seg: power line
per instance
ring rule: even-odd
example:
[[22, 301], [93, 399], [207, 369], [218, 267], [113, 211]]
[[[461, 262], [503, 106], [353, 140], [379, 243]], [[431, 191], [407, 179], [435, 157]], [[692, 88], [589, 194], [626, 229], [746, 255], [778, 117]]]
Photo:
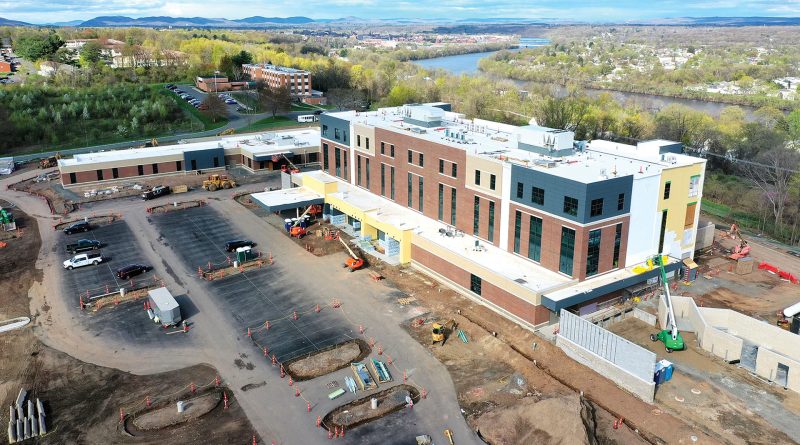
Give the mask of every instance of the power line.
[[798, 170], [770, 165], [760, 163], [736, 158], [728, 155], [722, 155], [714, 153], [708, 152], [704, 152], [694, 151], [689, 154], [695, 154], [699, 157], [714, 156], [712, 157], [722, 158], [729, 161], [733, 163], [740, 163], [762, 167], [771, 169], [776, 170], [785, 171], [793, 173], [800, 173], [800, 170]]

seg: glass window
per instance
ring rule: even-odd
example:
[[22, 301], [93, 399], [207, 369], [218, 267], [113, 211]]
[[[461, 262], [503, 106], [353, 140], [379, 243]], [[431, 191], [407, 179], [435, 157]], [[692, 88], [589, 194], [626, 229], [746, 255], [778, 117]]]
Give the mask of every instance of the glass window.
[[476, 294], [481, 296], [481, 292], [482, 282], [481, 278], [473, 274], [471, 274], [470, 281], [470, 290]]
[[439, 159], [439, 173], [444, 173], [444, 161], [443, 159]]
[[112, 168], [112, 178], [115, 179], [119, 178], [118, 168]]
[[[137, 168], [138, 175], [140, 176], [144, 175], [143, 165], [138, 165]], [[195, 165], [196, 161], [194, 160], [192, 160], [192, 169], [195, 170], [196, 170]]]
[[390, 167], [390, 199], [393, 200], [395, 199], [395, 169], [394, 167]]
[[665, 183], [664, 193], [663, 198], [664, 200], [669, 199], [670, 195], [671, 187], [671, 181], [670, 183], [669, 181]]
[[158, 168], [158, 164], [154, 163], [152, 165], [153, 174], [158, 174], [159, 172]]
[[574, 252], [575, 232], [573, 229], [566, 227], [562, 227], [560, 252], [559, 271], [563, 273], [571, 276], [573, 272], [573, 262]]
[[493, 242], [494, 223], [495, 217], [495, 205], [494, 201], [489, 201], [489, 217], [488, 234], [487, 238], [489, 242]]
[[601, 229], [597, 229], [589, 232], [589, 235], [587, 251], [586, 276], [589, 277], [597, 274], [599, 269], [600, 244], [601, 236]]
[[424, 200], [423, 198], [424, 194], [424, 190], [423, 177], [419, 175], [418, 179], [419, 183], [418, 188], [418, 210], [422, 213], [424, 208], [423, 204]]
[[443, 206], [444, 192], [444, 188], [443, 184], [440, 183], [438, 186], [438, 220], [443, 221]]
[[615, 226], [615, 236], [613, 256], [613, 267], [618, 269], [619, 265], [620, 249], [621, 244], [622, 224], [621, 222]]
[[98, 181], [100, 181], [104, 179], [103, 175], [103, 171], [101, 169], [97, 169], [99, 170], [96, 170], [96, 176]]
[[456, 226], [456, 188], [451, 188], [451, 225]]
[[394, 144], [390, 144], [390, 157], [392, 157], [392, 159], [395, 155], [395, 148]]
[[407, 205], [409, 208], [413, 208], [413, 184], [412, 182], [413, 178], [411, 173], [407, 173]]
[[475, 185], [480, 185], [481, 172], [479, 170], [475, 170]]
[[576, 216], [578, 208], [578, 199], [566, 196], [564, 198], [564, 204], [563, 209], [564, 213], [569, 215]]
[[419, 153], [418, 156], [418, 165], [421, 167], [425, 166], [424, 165], [424, 158], [423, 153]]
[[367, 156], [365, 159], [366, 179], [366, 188], [369, 189], [370, 187], [370, 160]]
[[457, 165], [456, 163], [452, 163], [452, 177], [457, 177]]
[[181, 171], [182, 169], [182, 161], [176, 161], [176, 169], [177, 171]]
[[690, 178], [689, 191], [689, 197], [695, 197], [699, 195], [699, 187], [700, 175], [695, 175], [697, 176], [693, 176]]
[[407, 153], [407, 161], [409, 164], [413, 163], [413, 152], [410, 150], [408, 150]]
[[592, 217], [601, 216], [603, 212], [603, 198], [599, 198], [591, 201], [590, 208], [590, 216]]
[[625, 201], [625, 195], [624, 193], [620, 193], [618, 196], [618, 198], [617, 207], [618, 211], [622, 211], [624, 209]]
[[369, 150], [370, 148], [370, 142], [369, 138], [365, 138], [365, 146], [366, 150]]
[[517, 183], [517, 188], [516, 195], [518, 199], [522, 199], [523, 198], [524, 190], [524, 185], [520, 182]]
[[324, 144], [322, 145], [323, 149], [323, 170], [328, 171], [329, 169], [329, 161], [328, 144]]
[[544, 197], [545, 193], [544, 189], [533, 186], [531, 192], [532, 190], [532, 195], [531, 199], [534, 204], [543, 205], [544, 205]]
[[361, 145], [361, 135], [357, 135], [357, 145], [360, 149]]
[[386, 195], [386, 190], [385, 169], [385, 164], [381, 163], [381, 195], [384, 196]]
[[491, 190], [495, 190], [496, 186], [496, 175], [492, 174], [490, 176], [490, 183], [489, 187]]
[[362, 178], [362, 156], [358, 155], [357, 156], [357, 185], [361, 186]]
[[521, 212], [517, 210], [515, 213], [514, 234], [514, 240], [513, 249], [514, 253], [519, 254], [520, 250], [520, 246], [521, 226], [522, 216]]
[[541, 250], [542, 228], [542, 219], [534, 216], [530, 216], [529, 238], [528, 253], [528, 258], [538, 262], [541, 260]]
[[341, 177], [341, 152], [338, 148], [334, 147], [335, 161], [335, 175], [339, 177]]
[[322, 125], [322, 132], [323, 136], [327, 136], [328, 130], [328, 126], [326, 125]]
[[660, 229], [660, 233], [658, 253], [662, 253], [664, 244], [666, 227], [667, 223], [668, 215], [668, 211], [663, 209], [662, 213], [662, 217]]
[[474, 200], [474, 205], [473, 228], [473, 236], [479, 236], [479, 232], [480, 210], [480, 197], [475, 195]]
[[337, 128], [335, 128], [334, 131], [334, 138], [338, 140], [340, 139], [340, 130]]
[[380, 152], [381, 154], [385, 154], [385, 144], [382, 140], [380, 146]]

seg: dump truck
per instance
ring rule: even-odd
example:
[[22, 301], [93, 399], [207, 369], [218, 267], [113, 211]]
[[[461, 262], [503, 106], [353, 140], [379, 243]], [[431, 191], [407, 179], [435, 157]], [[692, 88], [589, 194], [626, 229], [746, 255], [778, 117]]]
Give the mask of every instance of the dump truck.
[[209, 176], [208, 180], [204, 180], [202, 187], [206, 190], [211, 191], [215, 191], [219, 189], [229, 189], [238, 185], [234, 180], [229, 178], [225, 175], [214, 174]]
[[163, 326], [174, 326], [180, 324], [182, 320], [180, 308], [179, 304], [171, 294], [166, 287], [161, 287], [148, 291], [148, 299], [149, 307], [148, 314], [155, 323], [159, 323]]

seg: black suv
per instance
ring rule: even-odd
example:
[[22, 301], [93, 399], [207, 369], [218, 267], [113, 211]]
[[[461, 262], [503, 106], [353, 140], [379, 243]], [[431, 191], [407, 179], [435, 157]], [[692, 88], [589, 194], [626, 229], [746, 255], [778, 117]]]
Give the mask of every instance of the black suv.
[[92, 229], [91, 225], [88, 222], [83, 221], [79, 222], [73, 223], [63, 229], [63, 232], [68, 235], [80, 232], [86, 232]]
[[228, 252], [232, 252], [239, 248], [244, 247], [248, 247], [246, 246], [252, 247], [256, 245], [253, 241], [248, 240], [231, 240], [225, 243], [225, 250]]
[[148, 200], [153, 199], [169, 194], [171, 190], [168, 186], [154, 186], [150, 191], [145, 192], [141, 195], [143, 200]]
[[139, 275], [148, 271], [151, 267], [141, 264], [130, 264], [121, 268], [116, 271], [116, 276], [121, 279], [126, 280], [134, 276]]

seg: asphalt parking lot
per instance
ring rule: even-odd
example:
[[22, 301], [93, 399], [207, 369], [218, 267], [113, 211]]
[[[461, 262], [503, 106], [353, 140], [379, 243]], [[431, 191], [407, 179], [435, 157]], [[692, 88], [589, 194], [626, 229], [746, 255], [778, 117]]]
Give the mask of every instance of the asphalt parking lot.
[[[72, 270], [61, 269], [62, 275], [63, 298], [66, 298], [75, 315], [85, 317], [82, 321], [87, 330], [96, 336], [105, 336], [129, 344], [167, 345], [176, 344], [185, 344], [187, 336], [182, 334], [166, 335], [164, 330], [150, 320], [144, 311], [141, 301], [124, 303], [95, 312], [87, 311], [81, 312], [79, 306], [79, 294], [90, 290], [91, 295], [106, 293], [106, 285], [110, 292], [121, 287], [130, 287], [130, 281], [122, 281], [115, 277], [115, 270], [130, 263], [140, 263], [147, 264], [131, 231], [126, 222], [121, 220], [105, 226], [96, 226], [89, 232], [70, 235], [60, 234], [62, 256], [64, 260], [70, 257], [63, 246], [81, 239], [95, 239], [104, 243], [101, 250], [106, 260], [96, 266], [86, 266]], [[180, 303], [183, 319], [190, 319], [197, 310], [186, 295], [176, 295], [176, 300]], [[147, 273], [134, 277], [134, 284], [153, 280], [157, 276], [152, 270]]]
[[[281, 266], [267, 266], [207, 283], [213, 296], [219, 299], [219, 305], [227, 313], [234, 329], [246, 336], [248, 326], [252, 328], [252, 337], [257, 343], [268, 347], [270, 355], [274, 353], [281, 362], [352, 338], [359, 333], [353, 331], [353, 326], [334, 309], [328, 306], [332, 299], [324, 293], [324, 286], [312, 280], [301, 282], [292, 281], [281, 274]], [[230, 229], [224, 217], [207, 206], [150, 217], [160, 234], [178, 254], [190, 270], [194, 270], [210, 261], [216, 263], [224, 262], [228, 255], [223, 247], [226, 240], [247, 237]], [[265, 254], [269, 251], [269, 246], [260, 245], [255, 248]], [[270, 329], [263, 329], [266, 320], [270, 320]], [[317, 304], [321, 306], [320, 312], [314, 311]], [[298, 311], [298, 319], [294, 319], [293, 312]]]

